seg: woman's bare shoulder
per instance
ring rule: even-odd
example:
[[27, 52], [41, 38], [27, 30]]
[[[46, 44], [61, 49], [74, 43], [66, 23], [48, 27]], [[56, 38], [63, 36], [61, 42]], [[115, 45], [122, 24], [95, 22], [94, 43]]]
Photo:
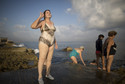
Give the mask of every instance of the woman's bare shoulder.
[[114, 43], [114, 42], [111, 38], [108, 42], [109, 45], [113, 45]]
[[40, 23], [41, 25], [41, 29], [44, 27], [45, 23], [44, 19], [43, 21], [42, 19]]
[[109, 39], [108, 42], [113, 42], [113, 39]]
[[81, 53], [80, 48], [75, 48], [75, 50], [79, 53]]
[[108, 38], [106, 40], [106, 44], [112, 41], [112, 39]]
[[79, 48], [74, 48], [75, 50], [79, 50]]
[[45, 25], [45, 20], [42, 20], [41, 22], [42, 26]]

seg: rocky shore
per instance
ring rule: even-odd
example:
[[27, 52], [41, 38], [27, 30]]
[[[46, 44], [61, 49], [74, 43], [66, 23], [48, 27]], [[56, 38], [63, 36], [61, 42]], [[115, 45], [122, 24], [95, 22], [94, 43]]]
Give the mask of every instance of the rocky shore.
[[[73, 64], [69, 62], [64, 62], [66, 63], [52, 64], [51, 70], [51, 74], [55, 79], [54, 81], [50, 80], [45, 77], [45, 68], [44, 66], [43, 73], [43, 79], [45, 84], [125, 84], [125, 80], [124, 76], [121, 75], [114, 72], [109, 73], [111, 74], [106, 73], [106, 71], [101, 70], [97, 70], [96, 66], [88, 65], [86, 67], [80, 64]], [[8, 72], [0, 73], [0, 80], [2, 84], [38, 84], [38, 72], [37, 68], [33, 68], [31, 69], [25, 69], [21, 70], [13, 71]]]
[[[45, 83], [46, 84], [94, 84], [125, 84], [125, 68], [124, 66], [121, 66], [119, 62], [121, 61], [124, 63], [121, 63], [123, 65], [125, 64], [125, 62], [121, 60], [119, 61], [118, 62], [116, 61], [112, 64], [119, 64], [121, 67], [116, 69], [111, 70], [111, 73], [107, 73], [106, 71], [100, 70], [97, 69], [96, 65], [93, 65], [86, 61], [87, 66], [83, 66], [83, 65], [80, 61], [78, 64], [74, 64], [67, 60], [66, 62], [54, 63], [52, 63], [51, 70], [51, 74], [55, 79], [56, 80], [52, 81], [46, 78], [45, 75], [45, 65], [43, 68], [43, 79]], [[38, 84], [38, 68], [36, 67], [38, 62], [38, 59], [36, 55], [35, 57], [34, 50], [24, 47], [26, 46], [21, 47], [17, 46], [12, 46], [17, 44], [13, 43], [15, 42], [9, 41], [6, 43], [4, 43], [0, 44], [0, 83], [3, 84]], [[65, 47], [67, 48], [61, 50], [65, 51], [72, 51], [72, 48], [70, 47]], [[94, 63], [95, 63], [95, 61], [91, 62]], [[58, 54], [57, 55], [58, 57]]]
[[26, 46], [20, 47], [14, 46], [12, 45], [17, 45], [12, 41], [8, 41], [5, 43], [1, 43], [0, 48], [0, 72], [10, 71], [14, 70], [25, 69], [32, 68], [37, 66], [38, 59], [33, 50], [25, 47]]

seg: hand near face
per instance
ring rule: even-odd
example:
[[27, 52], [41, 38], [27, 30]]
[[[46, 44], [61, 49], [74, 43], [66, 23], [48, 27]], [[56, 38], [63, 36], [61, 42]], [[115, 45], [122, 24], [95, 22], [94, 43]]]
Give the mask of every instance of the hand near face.
[[56, 43], [55, 45], [55, 49], [58, 49], [58, 45]]
[[44, 16], [45, 15], [41, 12], [40, 11], [40, 16], [38, 17], [43, 18]]

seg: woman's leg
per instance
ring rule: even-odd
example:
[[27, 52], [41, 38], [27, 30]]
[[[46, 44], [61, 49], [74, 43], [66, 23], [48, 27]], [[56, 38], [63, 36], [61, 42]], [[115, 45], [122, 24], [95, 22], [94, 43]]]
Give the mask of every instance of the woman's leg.
[[110, 55], [107, 61], [107, 71], [109, 74], [110, 70], [113, 60], [114, 56], [112, 55]]
[[105, 56], [103, 56], [101, 57], [102, 61], [102, 64], [103, 70], [106, 70], [105, 65]]
[[50, 48], [49, 46], [49, 50], [48, 55], [46, 61], [46, 75], [49, 75], [50, 73], [51, 62], [53, 54], [54, 49], [54, 45], [53, 44]]
[[99, 67], [99, 60], [101, 56], [101, 53], [97, 53], [99, 54], [96, 54], [96, 57], [97, 61], [96, 59], [97, 67], [98, 69], [102, 69]]
[[75, 56], [72, 56], [71, 59], [73, 62], [73, 63], [77, 64], [77, 60]]
[[38, 79], [42, 78], [42, 74], [43, 66], [45, 60], [48, 52], [48, 46], [45, 44], [41, 42], [39, 44], [39, 55], [38, 68], [38, 72], [39, 76]]

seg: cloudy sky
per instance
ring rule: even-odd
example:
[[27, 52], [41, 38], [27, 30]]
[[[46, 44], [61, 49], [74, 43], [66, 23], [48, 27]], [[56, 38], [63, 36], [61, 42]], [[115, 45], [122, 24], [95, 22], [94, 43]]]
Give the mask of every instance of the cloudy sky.
[[50, 9], [52, 14], [52, 18], [51, 19], [54, 23], [56, 28], [56, 32], [55, 34], [57, 41], [61, 42], [66, 41], [91, 41], [97, 39], [98, 34], [104, 34], [106, 38], [107, 36], [108, 31], [112, 30], [116, 30], [118, 33], [116, 40], [118, 40], [122, 42], [125, 42], [124, 36], [125, 30], [125, 0], [0, 0], [0, 37], [7, 37], [11, 40], [13, 40], [19, 42], [38, 41], [40, 34], [41, 34], [39, 29], [35, 30], [36, 29], [31, 29], [30, 26], [34, 20], [36, 20], [39, 16], [40, 12], [42, 12], [47, 9]]

